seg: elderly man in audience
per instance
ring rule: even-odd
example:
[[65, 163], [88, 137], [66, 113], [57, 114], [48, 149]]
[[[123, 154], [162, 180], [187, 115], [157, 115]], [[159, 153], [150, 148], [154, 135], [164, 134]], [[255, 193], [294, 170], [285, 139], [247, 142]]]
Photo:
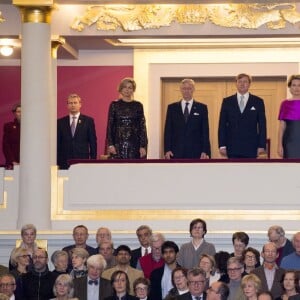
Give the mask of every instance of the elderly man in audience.
[[132, 267], [136, 268], [139, 258], [148, 254], [151, 253], [151, 241], [152, 229], [147, 225], [142, 225], [137, 228], [136, 232], [139, 242], [141, 246], [139, 248], [132, 250], [131, 257], [131, 261], [130, 263]]
[[151, 253], [146, 255], [145, 255], [138, 260], [137, 269], [142, 270], [146, 278], [150, 279], [150, 274], [151, 276], [152, 271], [164, 265], [164, 261], [162, 257], [161, 247], [165, 240], [163, 234], [159, 233], [153, 233], [151, 237]]
[[58, 276], [62, 274], [66, 274], [67, 273], [68, 263], [68, 254], [66, 251], [60, 250], [56, 250], [51, 256], [51, 261], [55, 268], [52, 272]]
[[280, 282], [284, 273], [284, 269], [277, 267], [276, 260], [278, 256], [278, 251], [276, 246], [274, 242], [269, 242], [264, 245], [262, 250], [261, 255], [263, 259], [263, 265], [253, 270], [251, 273], [255, 274], [261, 281], [262, 286], [261, 287], [261, 291], [270, 291], [275, 299], [278, 297], [280, 297], [283, 292], [282, 286]]
[[178, 300], [206, 300], [207, 295], [205, 291], [204, 291], [206, 279], [205, 281], [205, 271], [199, 268], [193, 268], [188, 271], [188, 282], [189, 292], [181, 295], [176, 298]]
[[207, 291], [207, 300], [227, 300], [227, 299], [229, 295], [229, 290], [228, 285], [222, 282], [215, 282], [211, 284]]
[[[22, 288], [22, 300], [32, 300], [36, 299], [43, 300], [47, 300], [54, 297], [53, 292], [53, 286], [57, 276], [48, 270], [48, 254], [46, 250], [41, 248], [39, 248], [34, 251], [32, 259], [33, 259], [33, 267], [31, 271], [25, 274], [19, 278], [21, 280]], [[19, 281], [16, 283], [19, 284]]]
[[165, 241], [162, 246], [162, 257], [164, 261], [164, 266], [163, 266], [152, 271], [150, 278], [151, 287], [150, 292], [150, 299], [160, 300], [164, 299], [168, 294], [169, 291], [173, 288], [172, 279], [172, 271], [177, 267], [176, 256], [179, 250], [177, 244], [172, 241]]
[[285, 269], [296, 270], [300, 270], [300, 232], [298, 232], [294, 234], [292, 242], [294, 247], [295, 251], [288, 255], [282, 258], [281, 264], [281, 268]]
[[112, 241], [112, 235], [110, 229], [106, 227], [99, 227], [96, 233], [96, 242], [98, 246], [96, 249], [96, 253], [99, 253], [99, 245], [104, 242]]
[[10, 300], [15, 300], [15, 297], [14, 292], [16, 289], [16, 282], [14, 276], [10, 274], [8, 274], [0, 276], [0, 293], [2, 293], [8, 296]]
[[269, 241], [275, 243], [276, 246], [278, 250], [278, 257], [276, 260], [278, 267], [281, 263], [282, 258], [294, 252], [294, 248], [290, 240], [289, 240], [285, 237], [285, 233], [284, 229], [280, 226], [276, 225], [272, 225], [268, 230], [268, 235]]
[[108, 269], [113, 267], [117, 265], [117, 263], [116, 259], [114, 255], [114, 246], [112, 241], [104, 241], [100, 243], [98, 249], [99, 247], [99, 254], [100, 254], [105, 258], [107, 265], [105, 269]]
[[103, 300], [107, 297], [112, 296], [112, 288], [109, 280], [105, 279], [106, 278], [101, 277], [102, 273], [106, 266], [106, 262], [103, 256], [99, 254], [97, 254], [89, 257], [87, 261], [87, 265], [88, 273], [86, 276], [79, 278], [74, 279], [74, 296], [82, 300]]
[[130, 264], [131, 252], [130, 248], [126, 245], [120, 245], [115, 251], [117, 264], [116, 266], [106, 270], [102, 273], [102, 277], [108, 280], [111, 280], [111, 276], [115, 271], [120, 270], [126, 272], [129, 279], [130, 287], [130, 295], [134, 295], [134, 292], [133, 283], [136, 279], [140, 277], [144, 277], [144, 275], [142, 271], [131, 267]]

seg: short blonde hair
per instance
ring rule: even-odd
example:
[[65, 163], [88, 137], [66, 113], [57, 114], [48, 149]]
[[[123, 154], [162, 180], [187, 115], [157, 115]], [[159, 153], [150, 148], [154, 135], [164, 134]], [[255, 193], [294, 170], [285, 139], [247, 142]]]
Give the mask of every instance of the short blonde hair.
[[91, 266], [101, 268], [103, 271], [106, 268], [107, 264], [104, 258], [101, 254], [97, 254], [90, 256], [87, 261], [87, 265], [88, 267]]
[[134, 93], [136, 89], [136, 84], [133, 78], [127, 77], [123, 79], [122, 79], [118, 87], [118, 92], [121, 92], [124, 87], [129, 83], [132, 84], [133, 89]]
[[37, 231], [36, 227], [34, 226], [36, 225], [30, 224], [24, 224], [26, 225], [22, 226], [21, 231], [21, 236], [24, 236], [22, 235], [26, 232], [25, 231], [30, 229], [33, 230], [35, 235], [36, 235]]
[[25, 248], [19, 247], [18, 248], [14, 248], [11, 254], [10, 261], [11, 264], [15, 267], [17, 267], [17, 259], [18, 257], [24, 255], [28, 255], [29, 257], [27, 250]]
[[73, 281], [72, 277], [68, 274], [60, 274], [55, 281], [53, 288], [53, 292], [56, 297], [57, 295], [56, 286], [58, 283], [62, 283], [62, 284], [67, 286], [69, 290], [68, 293], [68, 297], [73, 297], [74, 291]]
[[81, 258], [86, 259], [90, 256], [89, 255], [88, 251], [83, 248], [81, 248], [77, 247], [71, 250], [71, 255], [75, 255], [81, 257]]
[[254, 284], [255, 290], [256, 288], [257, 293], [260, 292], [261, 288], [261, 280], [254, 274], [251, 274], [244, 276], [242, 279], [241, 283], [241, 287], [244, 288], [248, 282], [253, 282]]

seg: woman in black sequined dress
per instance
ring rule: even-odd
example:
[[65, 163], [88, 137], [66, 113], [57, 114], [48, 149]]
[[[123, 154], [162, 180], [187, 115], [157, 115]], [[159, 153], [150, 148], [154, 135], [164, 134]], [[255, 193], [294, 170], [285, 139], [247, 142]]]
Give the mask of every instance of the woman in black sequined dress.
[[136, 82], [131, 78], [124, 78], [121, 82], [118, 89], [121, 96], [121, 98], [111, 103], [109, 110], [107, 130], [107, 136], [108, 154], [112, 157], [123, 159], [131, 159], [146, 158], [147, 136], [143, 106], [140, 102], [132, 99], [133, 94], [136, 88]]

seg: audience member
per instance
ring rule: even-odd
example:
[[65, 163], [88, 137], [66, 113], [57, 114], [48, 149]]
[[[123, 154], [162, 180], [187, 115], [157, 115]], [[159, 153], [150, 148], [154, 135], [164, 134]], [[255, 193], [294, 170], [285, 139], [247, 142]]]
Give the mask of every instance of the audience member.
[[188, 273], [187, 269], [177, 266], [172, 272], [172, 281], [173, 287], [169, 292], [166, 298], [173, 296], [177, 297], [178, 296], [187, 293], [189, 290], [188, 286], [187, 271]]
[[292, 240], [293, 246], [295, 250], [290, 254], [282, 258], [281, 265], [280, 263], [281, 268], [286, 269], [296, 270], [300, 270], [300, 232], [296, 232], [298, 233], [295, 233]]
[[298, 295], [299, 297], [299, 289], [300, 291], [299, 284], [299, 278], [297, 272], [288, 270], [288, 271], [285, 272], [281, 280], [281, 282], [283, 289], [284, 292], [283, 293], [280, 297], [276, 298], [276, 300], [286, 300], [290, 299], [290, 297]]
[[164, 261], [162, 257], [161, 248], [161, 247], [165, 240], [163, 234], [159, 233], [153, 233], [151, 237], [151, 253], [148, 254], [143, 256], [138, 260], [137, 269], [139, 269], [143, 271], [145, 277], [149, 279], [152, 271], [164, 265]]
[[108, 269], [113, 267], [117, 265], [116, 259], [114, 255], [114, 246], [112, 241], [104, 241], [100, 243], [98, 249], [99, 247], [99, 254], [101, 254], [105, 259], [107, 264], [105, 269]]
[[251, 272], [260, 278], [262, 285], [262, 291], [270, 291], [274, 298], [280, 297], [283, 291], [280, 281], [284, 273], [284, 269], [278, 268], [276, 264], [276, 260], [278, 256], [277, 248], [275, 244], [271, 242], [264, 244], [261, 255], [263, 259], [263, 265], [255, 269]]
[[10, 122], [4, 124], [3, 133], [2, 147], [4, 156], [5, 156], [5, 164], [7, 169], [13, 169], [13, 166], [19, 164], [20, 162], [20, 135], [21, 113], [21, 104], [17, 104], [12, 107], [12, 112], [14, 115], [14, 121]]
[[272, 296], [271, 292], [267, 291], [263, 292], [260, 292], [258, 295], [258, 300], [274, 300], [273, 295]]
[[126, 272], [119, 270], [118, 270], [114, 272], [113, 273], [111, 277], [111, 284], [113, 291], [113, 296], [108, 296], [110, 297], [105, 298], [105, 300], [121, 300], [119, 299], [126, 300], [138, 300], [138, 298], [129, 294], [130, 288], [130, 284], [128, 276]]
[[112, 296], [112, 290], [111, 286], [110, 281], [101, 277], [101, 275], [106, 266], [106, 262], [103, 256], [99, 254], [97, 254], [89, 257], [87, 261], [87, 266], [88, 272], [86, 276], [74, 279], [74, 296], [82, 300], [91, 300], [89, 299], [98, 300], [103, 300], [107, 297]]
[[250, 274], [252, 270], [253, 270], [257, 267], [260, 266], [260, 256], [259, 251], [254, 248], [250, 247], [249, 247], [245, 249], [242, 254], [241, 260], [244, 264], [244, 275]]
[[223, 99], [220, 113], [218, 134], [219, 142], [219, 151], [222, 156], [230, 158], [257, 158], [260, 154], [265, 152], [266, 146], [266, 125], [265, 108], [263, 99], [249, 93], [250, 84], [252, 80], [250, 75], [249, 75], [243, 73], [236, 76], [236, 81], [237, 93], [229, 97]]
[[2, 293], [8, 296], [10, 300], [15, 300], [15, 297], [14, 292], [16, 289], [16, 282], [14, 276], [10, 274], [8, 274], [0, 276], [0, 293]]
[[140, 247], [136, 249], [132, 250], [131, 263], [130, 261], [131, 266], [135, 268], [140, 257], [141, 257], [150, 253], [151, 253], [151, 249], [150, 240], [152, 233], [152, 229], [147, 225], [142, 225], [137, 228], [136, 233], [137, 236], [141, 247]]
[[268, 235], [269, 241], [275, 243], [276, 246], [278, 250], [278, 257], [276, 261], [277, 265], [279, 266], [281, 262], [282, 258], [294, 252], [295, 250], [290, 240], [289, 240], [285, 237], [285, 233], [284, 229], [280, 226], [276, 225], [272, 225], [268, 230]]
[[[22, 300], [32, 300], [36, 299], [43, 300], [48, 300], [54, 297], [53, 292], [53, 286], [56, 279], [56, 275], [49, 271], [48, 266], [48, 254], [46, 250], [41, 248], [37, 248], [34, 252], [32, 257], [33, 261], [33, 267], [31, 271], [25, 274], [19, 278], [22, 282]], [[16, 283], [19, 284], [19, 282]]]
[[86, 262], [89, 256], [89, 253], [83, 248], [76, 248], [72, 249], [72, 265], [73, 269], [71, 270], [70, 274], [73, 279], [75, 278], [79, 278], [84, 276], [88, 273], [87, 272]]
[[113, 273], [116, 271], [120, 270], [126, 272], [127, 275], [129, 279], [130, 285], [130, 295], [134, 295], [133, 283], [137, 278], [145, 276], [141, 270], [134, 269], [130, 265], [131, 252], [130, 248], [126, 245], [121, 245], [115, 250], [116, 254], [116, 258], [117, 264], [116, 266], [109, 269], [107, 269], [102, 273], [102, 277], [106, 279], [110, 280]]
[[172, 271], [177, 267], [176, 256], [179, 250], [177, 244], [172, 241], [165, 241], [162, 245], [161, 249], [162, 253], [162, 257], [164, 261], [164, 266], [153, 270], [150, 276], [150, 281], [151, 285], [150, 296], [151, 298], [157, 300], [161, 300], [165, 298], [170, 290], [173, 288], [172, 279]]
[[13, 269], [9, 272], [15, 277], [16, 281], [20, 275], [23, 274], [27, 273], [29, 264], [30, 264], [30, 257], [26, 249], [19, 247], [17, 248], [16, 248], [11, 252], [10, 263]]
[[247, 300], [257, 300], [258, 296], [259, 291], [260, 293], [261, 287], [261, 282], [259, 278], [254, 274], [250, 274], [245, 276], [242, 278], [241, 286], [243, 290], [243, 292]]
[[229, 295], [229, 289], [227, 285], [223, 282], [215, 282], [208, 288], [207, 293], [207, 300], [227, 300], [227, 299]]
[[60, 250], [55, 250], [51, 256], [51, 261], [55, 268], [52, 272], [58, 276], [58, 275], [65, 274], [67, 273], [68, 265], [68, 254], [66, 251]]
[[244, 270], [243, 264], [238, 257], [230, 257], [227, 262], [227, 270], [229, 278], [229, 281], [228, 286], [230, 291], [229, 295], [228, 300], [245, 300], [246, 298], [243, 293], [243, 291], [241, 287], [242, 274]]
[[191, 221], [189, 230], [192, 238], [191, 242], [183, 244], [180, 249], [177, 260], [180, 266], [182, 266], [188, 269], [194, 268], [198, 265], [201, 254], [208, 254], [213, 256], [215, 253], [215, 246], [212, 244], [205, 241], [204, 237], [207, 232], [206, 222], [199, 218]]
[[247, 233], [243, 232], [235, 232], [232, 236], [232, 241], [234, 249], [234, 252], [230, 255], [236, 257], [241, 258], [243, 252], [248, 245], [249, 241], [249, 237]]
[[216, 273], [220, 275], [219, 281], [226, 283], [229, 283], [229, 277], [227, 273], [227, 262], [230, 257], [230, 255], [228, 252], [224, 251], [218, 251], [214, 256], [216, 264]]
[[204, 291], [205, 285], [205, 273], [202, 269], [198, 268], [194, 268], [188, 271], [188, 273], [187, 278], [188, 276], [188, 282], [189, 292], [178, 296], [177, 299], [180, 300], [186, 300], [201, 299], [206, 300], [206, 292]]
[[205, 291], [210, 287], [212, 283], [218, 281], [220, 278], [220, 274], [215, 272], [216, 271], [215, 266], [216, 268], [216, 264], [214, 258], [215, 257], [206, 254], [202, 254], [200, 257], [199, 262], [199, 267], [205, 271], [206, 273], [206, 282]]
[[145, 158], [147, 154], [147, 146], [148, 142], [147, 137], [146, 124], [142, 102], [141, 103], [133, 99], [133, 94], [136, 89], [136, 82], [131, 78], [123, 78], [119, 85], [118, 90], [121, 97], [117, 101], [113, 101], [110, 105], [109, 109], [106, 140], [107, 138], [108, 151], [107, 151], [110, 156], [121, 159], [134, 159]]
[[95, 126], [93, 118], [80, 113], [81, 105], [81, 99], [79, 95], [75, 94], [72, 94], [68, 96], [67, 105], [69, 115], [62, 118], [58, 119], [57, 124], [57, 164], [60, 169], [68, 169], [69, 165], [68, 160], [73, 159], [97, 159], [97, 140]]
[[99, 227], [96, 233], [96, 242], [98, 246], [96, 249], [97, 254], [99, 251], [99, 245], [104, 242], [111, 241], [112, 241], [112, 235], [110, 229], [106, 227]]
[[150, 283], [149, 279], [143, 277], [139, 277], [141, 278], [138, 278], [134, 281], [133, 286], [135, 293], [135, 295], [138, 299], [143, 300], [156, 300], [149, 297], [150, 287]]
[[180, 84], [180, 90], [183, 98], [179, 101], [168, 105], [164, 131], [164, 151], [166, 159], [176, 158], [179, 159], [208, 159], [211, 153], [209, 135], [208, 112], [207, 107], [205, 104], [198, 102], [193, 99], [193, 94], [195, 90], [195, 82], [191, 79], [183, 79]]
[[53, 290], [53, 294], [57, 297], [50, 300], [80, 300], [77, 298], [73, 298], [74, 290], [73, 284], [73, 280], [71, 276], [67, 274], [60, 274], [57, 278], [54, 284]]

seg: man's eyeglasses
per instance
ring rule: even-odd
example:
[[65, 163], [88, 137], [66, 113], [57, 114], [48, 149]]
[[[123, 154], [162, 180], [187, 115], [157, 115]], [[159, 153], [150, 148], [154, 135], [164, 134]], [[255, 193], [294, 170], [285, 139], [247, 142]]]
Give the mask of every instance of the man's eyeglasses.
[[227, 271], [230, 272], [234, 272], [238, 271], [242, 269], [242, 267], [238, 268], [228, 268]]
[[189, 284], [194, 285], [200, 285], [205, 283], [205, 281], [203, 280], [201, 281], [189, 281]]

